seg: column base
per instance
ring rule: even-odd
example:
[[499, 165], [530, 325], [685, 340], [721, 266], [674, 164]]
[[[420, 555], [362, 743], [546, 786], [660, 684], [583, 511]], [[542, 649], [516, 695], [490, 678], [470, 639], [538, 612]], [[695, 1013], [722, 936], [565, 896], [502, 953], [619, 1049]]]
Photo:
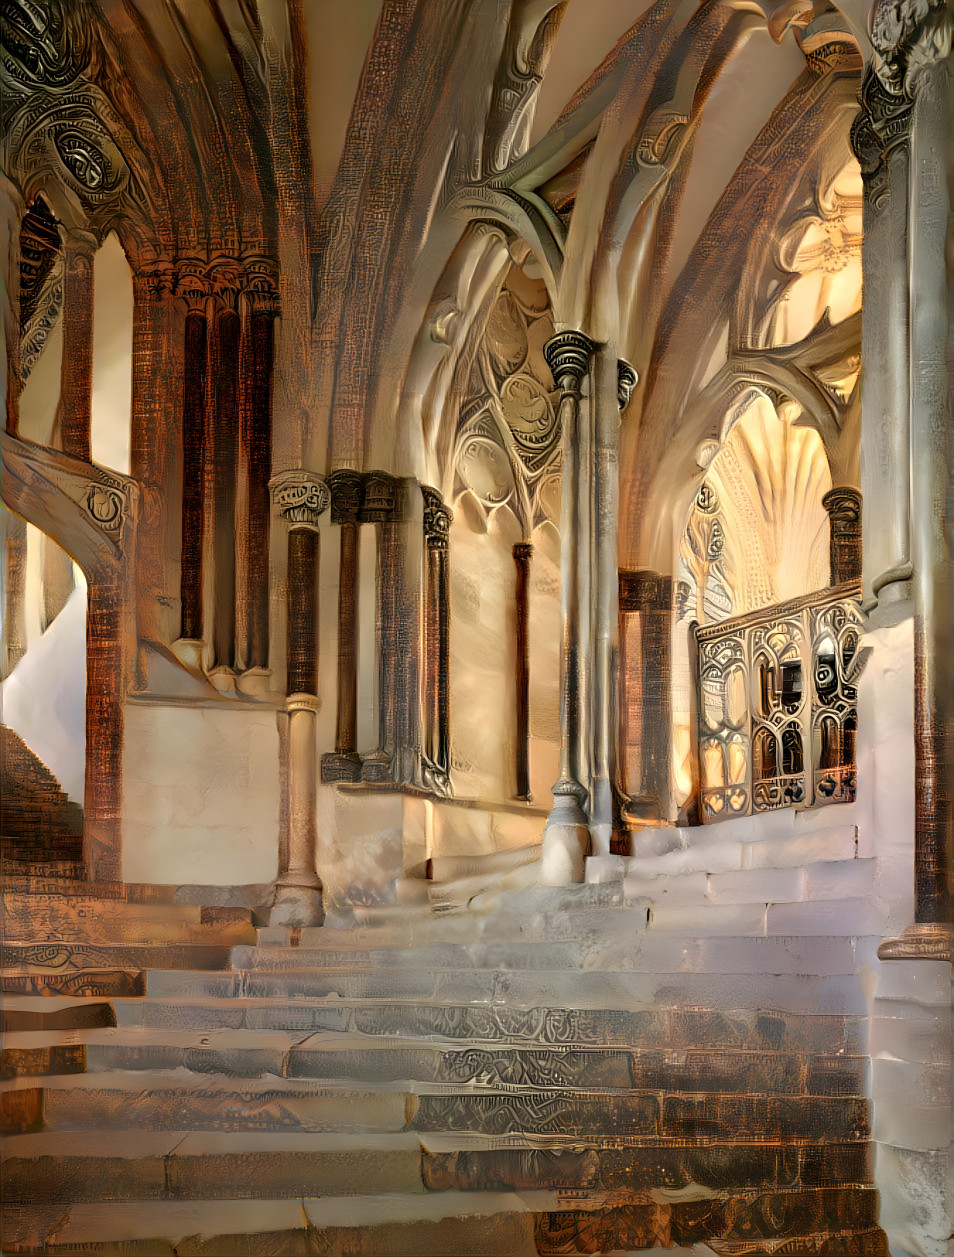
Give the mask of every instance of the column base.
[[580, 804], [585, 792], [577, 782], [560, 781], [553, 789], [554, 804], [545, 828], [542, 842], [541, 881], [547, 885], [563, 885], [584, 882], [585, 858], [590, 848], [590, 835], [586, 817]]
[[378, 783], [389, 783], [393, 781], [391, 769], [391, 756], [387, 751], [377, 750], [365, 754], [362, 758], [360, 778], [365, 782]]
[[356, 751], [336, 751], [323, 754], [321, 758], [321, 783], [326, 784], [333, 784], [341, 782], [355, 782], [360, 780], [362, 775], [362, 760]]
[[171, 644], [171, 651], [179, 661], [187, 668], [202, 673], [202, 655], [204, 648], [204, 642], [200, 639], [179, 638]]
[[235, 687], [238, 692], [246, 696], [256, 698], [263, 698], [268, 696], [271, 679], [271, 671], [265, 667], [255, 666], [236, 676], [235, 681]]
[[884, 961], [895, 960], [929, 960], [954, 962], [954, 923], [921, 923], [915, 922], [904, 930], [899, 937], [885, 940], [878, 948], [878, 958]]
[[236, 675], [233, 669], [225, 665], [219, 665], [207, 674], [209, 682], [222, 694], [235, 693], [236, 683]]
[[269, 915], [269, 925], [274, 926], [296, 927], [321, 926], [324, 921], [324, 910], [320, 883], [316, 886], [309, 886], [286, 884], [276, 884], [275, 897]]

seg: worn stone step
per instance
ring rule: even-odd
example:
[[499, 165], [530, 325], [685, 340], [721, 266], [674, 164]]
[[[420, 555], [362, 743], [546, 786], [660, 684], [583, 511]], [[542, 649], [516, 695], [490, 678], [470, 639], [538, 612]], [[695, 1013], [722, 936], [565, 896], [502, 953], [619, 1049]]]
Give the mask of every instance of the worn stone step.
[[[410, 948], [381, 948], [366, 939], [360, 946], [278, 946], [239, 946], [233, 949], [232, 964], [235, 969], [315, 971], [326, 968], [387, 970], [397, 968], [462, 969], [469, 968], [520, 971], [541, 969], [662, 972], [691, 971], [716, 974], [789, 974], [811, 975], [856, 974], [860, 964], [874, 963], [882, 935], [822, 937], [806, 936], [694, 936], [691, 930], [685, 934], [674, 931], [664, 934], [645, 932], [584, 942], [483, 944], [452, 943]], [[325, 937], [334, 937], [339, 931], [327, 931]]]
[[395, 969], [380, 971], [362, 967], [280, 970], [271, 968], [218, 974], [161, 972], [147, 977], [147, 1002], [117, 1001], [120, 1023], [203, 1025], [274, 1025], [274, 1016], [289, 1016], [294, 1027], [313, 1024], [315, 1029], [326, 1028], [322, 1020], [309, 1022], [326, 1002], [387, 1001], [396, 1005], [462, 1003], [471, 1005], [504, 1004], [519, 1010], [537, 1007], [633, 1010], [642, 1008], [735, 1007], [745, 1001], [793, 1012], [863, 1014], [867, 1007], [864, 989], [853, 974], [711, 974], [692, 970], [647, 972], [630, 970], [532, 971]]
[[195, 1133], [186, 1130], [158, 1131], [123, 1130], [43, 1133], [8, 1137], [4, 1144], [2, 1170], [5, 1202], [68, 1203], [166, 1199], [183, 1200], [305, 1197], [319, 1189], [327, 1195], [424, 1191], [420, 1139], [412, 1133], [361, 1135], [281, 1132]]
[[0, 1030], [7, 1032], [21, 1031], [64, 1030], [111, 1026], [117, 1024], [112, 1004], [97, 998], [39, 996], [5, 996], [0, 1009]]
[[13, 894], [5, 897], [5, 940], [16, 942], [101, 943], [105, 942], [151, 944], [189, 942], [232, 944], [254, 942], [256, 937], [249, 910], [242, 908], [205, 907], [166, 903], [130, 903], [120, 899], [66, 898], [56, 895], [41, 896]]
[[111, 900], [138, 904], [159, 903], [173, 904], [177, 902], [178, 887], [169, 884], [131, 883], [115, 881], [92, 881], [23, 872], [11, 872], [4, 876], [4, 884], [8, 894], [22, 896], [58, 897], [62, 899], [90, 901]]
[[311, 1082], [303, 1078], [236, 1081], [222, 1076], [185, 1079], [156, 1071], [147, 1081], [128, 1072], [85, 1076], [46, 1077], [30, 1085], [0, 1091], [4, 1129], [18, 1134], [36, 1130], [143, 1129], [351, 1131], [462, 1131], [500, 1135], [518, 1133], [608, 1144], [676, 1142], [854, 1142], [868, 1139], [867, 1104], [862, 1096], [750, 1096], [712, 1092], [604, 1091], [551, 1088], [545, 1091], [477, 1091], [462, 1085], [436, 1089], [434, 1084], [422, 1084], [411, 1090], [387, 1084]]
[[454, 1147], [460, 1136], [444, 1133], [421, 1135], [423, 1181], [429, 1191], [523, 1190], [541, 1188], [574, 1190], [627, 1188], [640, 1190], [664, 1187], [672, 1192], [688, 1189], [692, 1183], [704, 1189], [727, 1191], [729, 1186], [751, 1189], [838, 1186], [873, 1182], [871, 1146], [865, 1143], [796, 1145], [788, 1141], [772, 1144], [709, 1144], [699, 1147], [539, 1147], [536, 1143], [513, 1147], [513, 1137], [484, 1137], [485, 1148], [472, 1136], [467, 1151]]
[[515, 970], [559, 969], [574, 970], [582, 967], [587, 952], [578, 941], [560, 943], [538, 942], [495, 943], [489, 942], [432, 944], [418, 947], [387, 948], [375, 945], [377, 940], [362, 931], [363, 939], [354, 945], [347, 939], [339, 941], [340, 931], [328, 930], [323, 937], [327, 944], [319, 946], [237, 946], [232, 953], [233, 966], [238, 969], [283, 968], [297, 969], [339, 968], [379, 970], [396, 968], [423, 969], [485, 969], [503, 971]]
[[[296, 1201], [216, 1201], [199, 1204], [159, 1201], [105, 1206], [76, 1204], [57, 1220], [54, 1242], [42, 1252], [84, 1252], [83, 1245], [110, 1242], [112, 1247], [98, 1251], [191, 1254], [347, 1254], [351, 1257], [498, 1257], [557, 1257], [579, 1235], [593, 1252], [630, 1251], [664, 1247], [675, 1253], [711, 1240], [716, 1246], [744, 1242], [746, 1254], [777, 1251], [779, 1230], [790, 1252], [855, 1253], [875, 1257], [888, 1253], [883, 1236], [870, 1219], [876, 1204], [876, 1194], [865, 1188], [780, 1192], [738, 1199], [660, 1201], [638, 1193], [584, 1193], [568, 1200], [565, 1193], [551, 1191], [417, 1194], [393, 1193], [374, 1196], [327, 1196]], [[44, 1226], [9, 1211], [10, 1252], [29, 1252], [28, 1243], [45, 1241]], [[819, 1242], [802, 1231], [808, 1246], [799, 1248], [800, 1232], [809, 1217], [826, 1225]], [[156, 1247], [134, 1247], [161, 1237]]]
[[309, 1032], [256, 1031], [228, 1030], [208, 1032], [161, 1030], [126, 1027], [64, 1032], [25, 1032], [6, 1035], [2, 1055], [3, 1078], [24, 1078], [60, 1073], [98, 1073], [116, 1071], [187, 1070], [198, 1075], [221, 1073], [236, 1077], [285, 1076], [292, 1047], [310, 1037]]
[[[252, 1001], [237, 1010], [244, 1020], [229, 1029], [270, 1029], [276, 1018], [285, 1032], [346, 1032], [376, 1037], [496, 1043], [612, 1047], [666, 1046], [675, 1047], [747, 1047], [858, 1054], [865, 1051], [866, 1021], [862, 1015], [794, 1013], [769, 1007], [760, 1009], [654, 1008], [626, 1011], [607, 1009], [517, 1008], [506, 1005], [408, 1004], [336, 1001], [290, 1004], [286, 1001]], [[235, 1001], [222, 1001], [222, 1017], [227, 1021], [229, 1008], [235, 1015]], [[301, 1009], [300, 1025], [288, 1010]], [[277, 1009], [284, 1008], [289, 1015], [280, 1020]], [[158, 1002], [142, 1002], [138, 1007], [155, 1007]]]
[[416, 1102], [406, 1091], [329, 1086], [303, 1081], [274, 1078], [237, 1080], [221, 1075], [187, 1078], [153, 1070], [147, 1080], [129, 1072], [45, 1077], [32, 1085], [0, 1090], [1, 1129], [12, 1134], [39, 1131], [117, 1131], [134, 1129], [250, 1132], [257, 1131], [339, 1132], [399, 1132], [407, 1129], [408, 1107]]
[[119, 969], [107, 969], [60, 973], [3, 971], [0, 975], [0, 991], [7, 995], [75, 996], [132, 997], [145, 995], [145, 976], [144, 972]]
[[228, 968], [233, 944], [227, 941], [215, 942], [172, 942], [153, 945], [147, 944], [108, 942], [68, 942], [52, 939], [44, 942], [16, 942], [5, 940], [0, 946], [0, 967], [6, 972], [21, 974], [51, 975], [115, 969], [138, 971], [164, 969], [218, 970]]

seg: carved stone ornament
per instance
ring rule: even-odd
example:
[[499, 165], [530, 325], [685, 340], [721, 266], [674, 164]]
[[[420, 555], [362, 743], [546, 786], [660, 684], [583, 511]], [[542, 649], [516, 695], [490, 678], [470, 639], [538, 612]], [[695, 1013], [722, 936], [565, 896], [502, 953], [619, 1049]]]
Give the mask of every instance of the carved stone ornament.
[[925, 67], [945, 61], [951, 51], [952, 35], [952, 18], [945, 0], [878, 0], [874, 10], [871, 26], [871, 42], [878, 55], [875, 66], [879, 79], [890, 92], [912, 98], [917, 77]]
[[4, 143], [3, 164], [14, 179], [24, 182], [41, 170], [84, 204], [92, 222], [105, 224], [118, 212], [148, 215], [150, 167], [119, 114], [94, 79], [90, 69], [97, 37], [85, 6], [61, 2], [38, 3], [34, 0], [7, 0], [3, 7], [3, 38], [0, 53], [0, 98]]
[[430, 548], [447, 550], [449, 531], [453, 516], [437, 490], [427, 486], [422, 486], [424, 510], [424, 531], [427, 544]]
[[394, 477], [382, 471], [374, 470], [367, 473], [364, 480], [364, 499], [360, 518], [362, 522], [379, 523], [391, 522], [394, 517], [397, 484]]
[[852, 125], [850, 136], [852, 148], [859, 162], [868, 201], [879, 210], [887, 201], [889, 190], [889, 165], [892, 152], [907, 141], [913, 101], [907, 94], [897, 94], [888, 90], [875, 70], [870, 65], [865, 72], [860, 95], [861, 108]]
[[625, 409], [638, 382], [638, 375], [634, 368], [624, 360], [620, 358], [617, 365], [617, 398], [620, 411]]
[[845, 486], [838, 486], [827, 492], [822, 499], [822, 506], [828, 511], [832, 532], [852, 534], [856, 531], [861, 518], [861, 494], [858, 490]]
[[558, 333], [546, 342], [542, 350], [558, 387], [568, 392], [577, 392], [584, 376], [588, 370], [590, 358], [597, 348], [597, 344], [582, 332], [570, 330]]
[[851, 143], [860, 164], [869, 198], [878, 209], [886, 202], [888, 191], [888, 166], [891, 153], [907, 139], [911, 110], [920, 74], [929, 67], [943, 62], [950, 55], [954, 22], [946, 4], [927, 0], [878, 0], [872, 20], [871, 38], [876, 54], [874, 63], [867, 68], [861, 90], [861, 111], [851, 129]]
[[289, 525], [317, 530], [319, 517], [329, 507], [330, 495], [326, 482], [320, 477], [306, 470], [295, 470], [281, 473], [270, 481], [269, 485], [275, 504]]
[[331, 472], [327, 478], [331, 496], [331, 523], [337, 525], [357, 523], [362, 502], [363, 477], [358, 471], [342, 468]]
[[83, 497], [83, 506], [95, 523], [107, 533], [114, 534], [120, 532], [126, 515], [127, 505], [125, 493], [114, 485], [90, 481]]

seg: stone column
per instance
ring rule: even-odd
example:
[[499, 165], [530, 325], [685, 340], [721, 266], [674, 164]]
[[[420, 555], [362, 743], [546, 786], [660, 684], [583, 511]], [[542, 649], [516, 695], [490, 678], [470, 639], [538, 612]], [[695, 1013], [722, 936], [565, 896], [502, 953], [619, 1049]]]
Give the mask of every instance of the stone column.
[[265, 281], [243, 290], [241, 304], [239, 428], [235, 520], [236, 633], [234, 662], [239, 675], [235, 684], [243, 693], [262, 693], [268, 683], [269, 626], [268, 622], [270, 513], [268, 485], [271, 461], [271, 413], [274, 348], [274, 323], [277, 312], [277, 297], [274, 285]]
[[856, 489], [846, 486], [836, 486], [826, 493], [821, 502], [828, 513], [830, 522], [830, 583], [834, 586], [860, 580], [862, 572], [862, 504], [861, 493]]
[[437, 794], [448, 797], [452, 792], [450, 781], [449, 680], [449, 631], [450, 609], [448, 558], [449, 530], [453, 515], [437, 491], [429, 487], [422, 487], [424, 514], [425, 563], [426, 569], [424, 625], [425, 659], [425, 696], [426, 718], [423, 775], [425, 785]]
[[361, 775], [361, 759], [357, 749], [357, 619], [359, 576], [358, 555], [358, 520], [362, 502], [362, 475], [355, 470], [339, 469], [330, 473], [328, 480], [331, 496], [331, 522], [340, 528], [340, 558], [339, 569], [337, 705], [335, 751], [321, 756], [321, 780], [327, 783], [358, 781]]
[[170, 260], [155, 263], [134, 275], [131, 413], [131, 474], [142, 486], [142, 501], [138, 537], [138, 616], [140, 637], [171, 644], [180, 634], [180, 570], [183, 463], [182, 432], [185, 317], [174, 296], [174, 273]]
[[618, 528], [619, 506], [618, 462], [620, 414], [628, 402], [638, 377], [630, 364], [610, 356], [607, 348], [598, 350], [595, 360], [596, 464], [595, 501], [593, 513], [596, 549], [596, 587], [594, 605], [592, 700], [591, 726], [593, 733], [592, 794], [589, 825], [593, 855], [609, 855], [611, 850], [614, 813], [614, 783], [616, 764], [616, 734], [618, 727]]
[[179, 637], [175, 645], [176, 654], [191, 666], [200, 666], [204, 628], [203, 605], [203, 543], [205, 508], [204, 496], [205, 420], [208, 362], [207, 292], [202, 288], [184, 286], [180, 275], [177, 285], [177, 295], [185, 304], [184, 353], [181, 432], [182, 452], [181, 520], [180, 525], [180, 614]]
[[553, 804], [543, 836], [542, 880], [550, 885], [583, 881], [585, 856], [589, 846], [589, 834], [584, 806], [588, 792], [579, 777], [584, 754], [581, 736], [583, 720], [583, 661], [581, 657], [582, 617], [588, 610], [581, 605], [580, 590], [581, 513], [579, 431], [581, 386], [596, 346], [583, 332], [567, 331], [556, 334], [543, 349], [561, 396], [558, 417], [562, 432], [563, 458], [561, 514], [561, 610], [562, 632], [560, 724], [560, 778], [553, 788]]
[[60, 421], [61, 446], [64, 452], [85, 461], [90, 460], [93, 347], [93, 260], [97, 244], [94, 235], [81, 231], [65, 233], [64, 246], [64, 271], [62, 316], [63, 336], [61, 368]]
[[317, 827], [317, 759], [316, 726], [319, 703], [317, 688], [318, 662], [318, 609], [319, 517], [328, 506], [330, 497], [325, 481], [308, 471], [287, 471], [275, 477], [270, 484], [276, 505], [288, 525], [288, 635], [286, 701], [287, 723], [287, 866], [280, 868], [270, 920], [271, 924], [298, 927], [323, 923], [322, 885], [316, 869]]
[[639, 765], [638, 780], [633, 781], [625, 771], [621, 785], [625, 800], [622, 821], [636, 824], [670, 822], [670, 762], [672, 741], [670, 672], [671, 668], [672, 584], [671, 578], [648, 569], [619, 571], [619, 609], [624, 641], [632, 637], [631, 619], [638, 615], [636, 635], [639, 660], [626, 659], [622, 679], [623, 727], [630, 738], [635, 733], [639, 740]]
[[515, 797], [525, 801], [531, 801], [529, 752], [530, 722], [529, 686], [530, 678], [529, 619], [529, 592], [530, 572], [533, 548], [529, 542], [514, 543], [513, 554], [516, 570], [515, 604], [516, 634], [515, 652], [516, 668], [516, 752]]
[[378, 664], [378, 747], [362, 756], [362, 779], [373, 784], [392, 781], [392, 761], [396, 744], [395, 681], [396, 658], [395, 553], [396, 541], [394, 523], [396, 493], [398, 487], [395, 478], [382, 471], [373, 470], [364, 477], [364, 498], [359, 518], [362, 522], [374, 524], [377, 541], [376, 605], [376, 649]]
[[[950, 206], [945, 160], [951, 145], [951, 89], [947, 59], [951, 51], [952, 20], [946, 4], [915, 6], [878, 4], [872, 20], [872, 42], [878, 54], [863, 84], [863, 109], [853, 135], [866, 182], [865, 233], [882, 231], [884, 250], [866, 266], [865, 332], [889, 322], [895, 341], [906, 336], [906, 352], [895, 353], [907, 370], [897, 387], [905, 389], [909, 448], [899, 454], [900, 469], [909, 476], [909, 564], [904, 574], [913, 577], [915, 678], [915, 799], [914, 856], [915, 921], [899, 938], [886, 941], [878, 951], [882, 959], [952, 958], [954, 933], [954, 651], [954, 609], [952, 457], [949, 410], [951, 335], [946, 251]], [[886, 275], [904, 297], [904, 304], [876, 305], [871, 319], [869, 272]], [[870, 340], [863, 341], [863, 361], [870, 362]]]

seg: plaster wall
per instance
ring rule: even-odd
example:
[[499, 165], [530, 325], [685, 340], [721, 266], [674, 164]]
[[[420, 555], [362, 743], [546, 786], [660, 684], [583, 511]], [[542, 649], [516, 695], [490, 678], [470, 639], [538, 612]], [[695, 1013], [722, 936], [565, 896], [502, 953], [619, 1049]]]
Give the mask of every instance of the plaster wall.
[[278, 735], [274, 709], [224, 701], [220, 706], [191, 707], [132, 701], [126, 705], [123, 783], [123, 880], [134, 882], [185, 884], [237, 885], [272, 881], [277, 873], [279, 808]]

